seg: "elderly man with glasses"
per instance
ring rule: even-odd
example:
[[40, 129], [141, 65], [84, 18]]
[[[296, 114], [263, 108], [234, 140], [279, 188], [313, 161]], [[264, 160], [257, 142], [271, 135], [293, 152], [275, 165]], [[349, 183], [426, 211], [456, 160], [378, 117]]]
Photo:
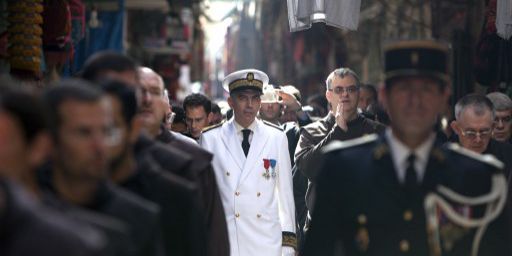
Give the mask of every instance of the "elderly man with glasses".
[[455, 106], [455, 116], [456, 120], [452, 121], [451, 126], [458, 137], [459, 143], [465, 148], [477, 153], [493, 155], [505, 164], [505, 171], [508, 178], [512, 165], [512, 159], [508, 156], [512, 151], [512, 145], [493, 139], [493, 134], [495, 133], [496, 127], [501, 121], [496, 122], [497, 117], [495, 109], [490, 99], [484, 95], [474, 94], [469, 94], [460, 99]]
[[487, 98], [489, 98], [493, 104], [496, 112], [495, 119], [495, 126], [493, 135], [493, 139], [503, 142], [512, 143], [511, 137], [512, 133], [512, 100], [505, 94], [498, 92], [495, 92], [487, 94]]

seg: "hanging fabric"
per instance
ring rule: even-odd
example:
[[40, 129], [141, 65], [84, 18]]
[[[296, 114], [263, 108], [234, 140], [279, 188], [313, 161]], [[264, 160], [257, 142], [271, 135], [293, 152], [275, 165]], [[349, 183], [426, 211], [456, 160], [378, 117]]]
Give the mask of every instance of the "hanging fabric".
[[496, 24], [497, 34], [502, 38], [506, 40], [508, 40], [512, 35], [512, 0], [497, 0], [496, 19]]
[[294, 32], [308, 29], [316, 22], [323, 22], [330, 26], [351, 30], [357, 30], [359, 19], [361, 0], [287, 0], [288, 14], [289, 23], [291, 32]]

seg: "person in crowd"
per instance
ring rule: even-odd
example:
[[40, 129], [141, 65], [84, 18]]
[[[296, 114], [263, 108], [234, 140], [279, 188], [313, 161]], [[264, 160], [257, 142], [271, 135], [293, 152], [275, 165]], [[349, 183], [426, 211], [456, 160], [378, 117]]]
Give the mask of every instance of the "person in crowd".
[[213, 164], [216, 178], [219, 183], [219, 187], [228, 225], [231, 254], [235, 256], [266, 255], [270, 256], [295, 255], [296, 242], [295, 229], [295, 217], [290, 160], [288, 155], [287, 138], [280, 128], [267, 122], [263, 122], [256, 118], [260, 105], [263, 86], [268, 84], [268, 76], [259, 70], [247, 69], [232, 73], [225, 77], [223, 83], [224, 89], [230, 94], [228, 102], [234, 113], [233, 119], [203, 131], [199, 144], [205, 149], [214, 153]]
[[113, 80], [102, 84], [102, 88], [111, 102], [114, 128], [121, 138], [121, 143], [111, 145], [112, 156], [110, 176], [113, 181], [122, 187], [160, 206], [161, 210], [161, 216], [163, 240], [167, 255], [205, 255], [205, 245], [199, 243], [205, 239], [200, 237], [204, 235], [204, 225], [201, 225], [202, 218], [195, 186], [193, 183], [173, 174], [161, 170], [159, 166], [154, 164], [150, 154], [140, 155], [138, 160], [135, 159], [134, 147], [141, 128], [140, 120], [136, 118], [137, 108], [136, 91], [119, 81]]
[[509, 157], [512, 152], [512, 145], [505, 142], [498, 141], [493, 139], [492, 135], [497, 123], [494, 121], [496, 117], [496, 112], [492, 103], [488, 97], [478, 94], [470, 94], [459, 99], [455, 106], [455, 120], [451, 122], [452, 129], [457, 136], [459, 144], [465, 148], [479, 154], [492, 154], [505, 164], [504, 172], [509, 178], [512, 165], [512, 158]]
[[[135, 145], [135, 156], [147, 153], [151, 154], [154, 161], [164, 170], [185, 178], [197, 185], [201, 210], [203, 214], [207, 232], [207, 255], [229, 255], [229, 244], [223, 210], [216, 182], [211, 165], [211, 154], [203, 150], [196, 145], [182, 141], [167, 130], [162, 123], [166, 109], [166, 104], [163, 98], [164, 86], [161, 77], [149, 68], [145, 69], [138, 67], [134, 61], [125, 55], [117, 53], [105, 52], [99, 52], [92, 56], [86, 62], [82, 75], [93, 81], [99, 81], [107, 79], [118, 79], [134, 87], [138, 94], [138, 113], [137, 117], [142, 119], [144, 133], [140, 135]], [[150, 77], [139, 77], [144, 74]], [[147, 82], [156, 84], [148, 85]], [[110, 64], [105, 66], [103, 62]], [[203, 244], [199, 240], [198, 245]], [[146, 82], [144, 86], [141, 82]]]
[[189, 95], [184, 99], [183, 106], [186, 116], [186, 120], [188, 132], [194, 139], [198, 140], [201, 134], [202, 130], [210, 124], [212, 117], [211, 108], [212, 104], [210, 100], [205, 95], [198, 93], [194, 93]]
[[176, 133], [182, 134], [186, 134], [187, 133], [187, 129], [186, 118], [185, 112], [181, 104], [172, 104], [172, 111], [175, 115], [173, 121], [171, 130]]
[[211, 111], [212, 117], [209, 125], [214, 125], [220, 123], [224, 120], [224, 118], [222, 114], [220, 106], [216, 103], [212, 102], [211, 109]]
[[104, 100], [101, 92], [85, 81], [77, 80], [67, 80], [47, 90], [43, 97], [47, 110], [49, 121], [49, 128], [54, 146], [51, 156], [51, 165], [41, 170], [40, 184], [48, 191], [52, 192], [57, 198], [74, 205], [118, 219], [128, 226], [131, 246], [133, 255], [164, 255], [161, 240], [159, 214], [160, 210], [158, 206], [144, 199], [117, 187], [107, 181], [109, 159], [110, 155], [107, 145], [113, 143], [119, 143], [119, 138], [112, 131], [112, 118], [108, 101]]
[[505, 94], [498, 92], [494, 92], [487, 95], [493, 104], [495, 109], [495, 126], [493, 134], [493, 138], [498, 141], [504, 142], [511, 143], [512, 127], [512, 100]]
[[[333, 141], [344, 141], [354, 139], [369, 134], [377, 133], [384, 130], [384, 126], [381, 124], [366, 118], [358, 112], [358, 106], [360, 91], [360, 82], [359, 78], [355, 72], [348, 68], [344, 67], [333, 70], [326, 79], [326, 90], [325, 95], [329, 103], [331, 111], [322, 119], [304, 127], [301, 129], [299, 141], [295, 153], [295, 161], [297, 168], [303, 176], [302, 180], [307, 179], [307, 190], [305, 205], [310, 211], [313, 207], [314, 189], [319, 169], [316, 158], [324, 147]], [[305, 192], [306, 188], [302, 186], [295, 189]]]
[[358, 108], [362, 110], [360, 111], [367, 112], [368, 112], [369, 108], [373, 105], [378, 103], [378, 98], [377, 91], [374, 85], [370, 84], [361, 84], [359, 101], [358, 104]]
[[274, 87], [274, 86], [269, 84], [263, 87], [263, 93], [261, 97], [261, 107], [258, 113], [259, 118], [263, 120], [271, 123], [277, 126], [281, 126], [280, 118], [283, 113], [283, 107], [279, 101], [279, 97], [278, 93]]
[[47, 130], [47, 121], [45, 117], [44, 106], [39, 98], [9, 78], [3, 76], [0, 80], [0, 138], [1, 142], [0, 147], [0, 223], [4, 223], [1, 228], [0, 245], [0, 255], [15, 256], [44, 255], [44, 256], [63, 255], [83, 256], [90, 255], [116, 255], [107, 250], [108, 242], [105, 237], [100, 231], [76, 221], [49, 208], [44, 206], [41, 199], [43, 194], [37, 182], [36, 171], [47, 159], [51, 146], [50, 137]]
[[[334, 143], [325, 149], [316, 183], [316, 199], [312, 215], [312, 222], [308, 231], [302, 255], [334, 255], [337, 251], [345, 255], [397, 255], [404, 254], [422, 256], [437, 254], [443, 255], [509, 255], [509, 235], [504, 222], [500, 230], [489, 228], [477, 243], [478, 254], [473, 247], [475, 229], [454, 226], [452, 217], [445, 215], [445, 208], [437, 208], [438, 204], [425, 204], [425, 198], [432, 193], [444, 193], [439, 186], [449, 189], [452, 194], [471, 198], [489, 195], [490, 185], [495, 178], [505, 181], [500, 169], [502, 164], [494, 158], [473, 154], [453, 143], [445, 147], [436, 139], [433, 128], [450, 95], [448, 72], [448, 46], [434, 41], [419, 40], [415, 41], [401, 41], [390, 44], [384, 49], [386, 78], [385, 86], [380, 89], [381, 97], [392, 121], [391, 125], [384, 133], [364, 137], [344, 143]], [[446, 203], [452, 210], [459, 212], [458, 219], [471, 220], [482, 218], [483, 207], [472, 207], [461, 201], [462, 205]], [[500, 196], [504, 196], [503, 188], [492, 187], [493, 191], [500, 190]], [[507, 214], [507, 211], [494, 211], [498, 214]], [[489, 205], [497, 202], [489, 200]], [[485, 228], [486, 223], [480, 223]]]
[[[139, 116], [144, 119], [143, 126], [150, 136], [172, 148], [179, 149], [191, 155], [193, 160], [190, 164], [187, 169], [175, 170], [171, 170], [173, 173], [185, 178], [197, 184], [200, 204], [204, 215], [204, 222], [206, 226], [207, 234], [207, 250], [209, 255], [227, 255], [229, 252], [229, 243], [226, 223], [224, 217], [224, 212], [217, 184], [212, 167], [212, 154], [201, 148], [196, 144], [189, 143], [182, 140], [166, 129], [162, 127], [161, 120], [163, 120], [165, 111], [165, 102], [162, 96], [164, 87], [161, 77], [151, 69], [147, 68], [139, 68], [139, 74], [141, 81], [137, 86], [139, 90], [143, 92], [143, 96], [139, 110]], [[173, 166], [174, 162], [170, 158], [158, 156], [154, 158], [164, 166]]]

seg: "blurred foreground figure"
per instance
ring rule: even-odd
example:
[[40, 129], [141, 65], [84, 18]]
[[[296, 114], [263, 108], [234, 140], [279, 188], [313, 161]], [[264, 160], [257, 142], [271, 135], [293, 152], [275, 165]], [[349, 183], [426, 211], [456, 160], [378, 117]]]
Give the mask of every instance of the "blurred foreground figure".
[[[303, 255], [399, 255], [403, 254], [419, 256], [442, 255], [509, 255], [510, 236], [502, 217], [495, 221], [500, 225], [488, 225], [502, 211], [507, 190], [505, 178], [501, 171], [503, 164], [491, 156], [482, 156], [463, 149], [454, 143], [444, 147], [437, 141], [433, 128], [448, 99], [450, 92], [448, 81], [448, 47], [433, 41], [402, 41], [385, 47], [386, 84], [381, 90], [383, 102], [392, 121], [391, 126], [383, 134], [363, 137], [352, 141], [333, 143], [325, 149], [323, 168], [319, 172], [316, 198], [310, 229], [307, 233]], [[473, 199], [480, 196], [489, 196], [478, 203]]]

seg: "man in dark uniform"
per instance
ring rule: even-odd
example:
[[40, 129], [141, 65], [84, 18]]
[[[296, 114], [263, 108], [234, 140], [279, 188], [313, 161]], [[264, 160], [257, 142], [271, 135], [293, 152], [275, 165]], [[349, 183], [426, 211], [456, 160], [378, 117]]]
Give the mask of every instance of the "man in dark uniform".
[[[295, 153], [295, 161], [297, 168], [301, 173], [296, 172], [294, 175], [294, 191], [304, 190], [304, 185], [298, 186], [299, 179], [297, 176], [303, 174], [303, 180], [307, 180], [310, 182], [301, 182], [308, 184], [307, 192], [305, 198], [305, 205], [307, 209], [311, 210], [313, 206], [314, 190], [316, 178], [318, 171], [317, 161], [315, 159], [324, 146], [333, 141], [342, 141], [357, 138], [367, 134], [371, 134], [381, 132], [385, 128], [381, 124], [371, 120], [358, 113], [358, 104], [360, 93], [360, 82], [359, 78], [355, 72], [348, 68], [339, 68], [330, 73], [326, 80], [326, 97], [332, 110], [324, 118], [306, 126], [301, 129], [300, 138]], [[304, 225], [304, 218], [299, 225]]]
[[[113, 80], [102, 84], [102, 89], [108, 96], [111, 102], [115, 128], [122, 137], [120, 143], [112, 147], [113, 158], [110, 175], [112, 180], [118, 185], [159, 205], [161, 209], [161, 216], [163, 240], [167, 255], [206, 255], [206, 240], [204, 227], [198, 199], [197, 190], [194, 184], [169, 172], [164, 172], [155, 162], [150, 154], [139, 154], [136, 159], [134, 155], [134, 144], [140, 132], [141, 125], [139, 120], [135, 118], [137, 111], [137, 103], [135, 91], [128, 87], [124, 83]], [[176, 163], [178, 159], [171, 159]]]
[[85, 81], [77, 80], [69, 80], [47, 90], [43, 97], [47, 107], [51, 134], [54, 144], [51, 166], [40, 171], [41, 175], [40, 183], [49, 191], [62, 200], [77, 206], [118, 219], [128, 227], [131, 242], [125, 246], [133, 248], [133, 255], [163, 255], [163, 250], [161, 240], [159, 212], [159, 207], [153, 203], [112, 185], [107, 180], [107, 174], [109, 157], [107, 148], [107, 144], [115, 143], [117, 138], [115, 132], [111, 133], [111, 116], [109, 104], [103, 97], [100, 91], [95, 89]]
[[[386, 86], [381, 90], [383, 100], [392, 121], [390, 128], [383, 134], [364, 137], [346, 142], [339, 142], [326, 149], [323, 166], [319, 171], [316, 199], [311, 226], [306, 238], [303, 255], [333, 255], [337, 250], [347, 255], [471, 255], [474, 229], [456, 226], [437, 206], [441, 196], [451, 197], [458, 194], [471, 198], [488, 194], [494, 179], [500, 179], [500, 186], [492, 186], [493, 191], [497, 188], [501, 197], [506, 194], [506, 181], [500, 170], [503, 164], [491, 156], [482, 157], [453, 144], [443, 148], [437, 140], [433, 129], [438, 115], [444, 107], [450, 94], [447, 72], [448, 47], [433, 41], [402, 41], [385, 47]], [[511, 255], [505, 246], [511, 240], [507, 231], [502, 233], [488, 232], [484, 234], [478, 255]], [[477, 207], [470, 208], [463, 204], [449, 205], [458, 219], [478, 219], [482, 214]], [[428, 196], [427, 206], [428, 216], [423, 203]], [[429, 202], [434, 198], [436, 203], [432, 206]], [[484, 229], [487, 223], [480, 223]]]

